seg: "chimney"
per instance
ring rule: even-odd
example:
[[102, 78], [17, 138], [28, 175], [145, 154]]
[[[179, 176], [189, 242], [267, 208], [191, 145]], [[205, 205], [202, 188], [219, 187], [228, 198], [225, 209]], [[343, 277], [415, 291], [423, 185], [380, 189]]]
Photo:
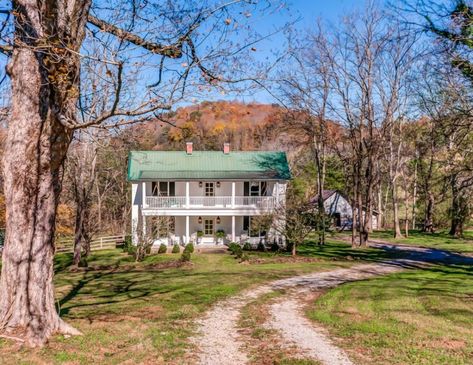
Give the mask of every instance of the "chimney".
[[230, 152], [230, 143], [226, 142], [225, 144], [224, 142], [224, 146], [223, 150], [224, 154], [229, 154]]
[[192, 155], [193, 149], [193, 142], [186, 142], [186, 151], [187, 155]]

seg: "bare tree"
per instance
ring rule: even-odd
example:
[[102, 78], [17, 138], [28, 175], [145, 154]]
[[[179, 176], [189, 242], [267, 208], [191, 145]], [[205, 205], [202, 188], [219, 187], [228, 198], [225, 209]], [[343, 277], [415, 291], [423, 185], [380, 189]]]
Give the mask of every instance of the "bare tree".
[[95, 230], [98, 228], [97, 224], [91, 220], [91, 205], [92, 203], [96, 178], [97, 148], [93, 141], [79, 141], [71, 147], [66, 166], [67, 176], [71, 186], [73, 198], [76, 210], [75, 216], [74, 252], [72, 265], [77, 266], [81, 260], [83, 251], [86, 258], [90, 252], [90, 243]]
[[[53, 284], [53, 265], [56, 209], [59, 199], [64, 161], [74, 130], [92, 126], [101, 127], [105, 125], [117, 127], [148, 118], [150, 114], [169, 109], [177, 101], [183, 98], [188, 87], [198, 92], [198, 87], [216, 87], [233, 80], [227, 70], [243, 76], [245, 61], [251, 62], [249, 57], [236, 57], [241, 52], [250, 52], [251, 46], [243, 46], [232, 43], [232, 36], [244, 26], [253, 10], [258, 11], [258, 5], [244, 1], [233, 1], [215, 5], [190, 1], [174, 3], [112, 1], [106, 6], [92, 6], [92, 0], [77, 0], [47, 1], [19, 0], [12, 3], [13, 9], [1, 9], [6, 18], [1, 37], [3, 41], [0, 48], [10, 59], [7, 69], [11, 85], [11, 112], [3, 162], [4, 185], [7, 210], [6, 238], [0, 283], [0, 334], [14, 336], [32, 346], [41, 346], [55, 333], [80, 334], [62, 320], [56, 311]], [[114, 85], [113, 99], [102, 101], [106, 107], [104, 113], [95, 114], [87, 96], [93, 91], [82, 90], [82, 64], [93, 65], [105, 64], [108, 69], [106, 82]], [[140, 77], [143, 70], [154, 71], [155, 81], [137, 91], [127, 87], [127, 80]], [[88, 52], [101, 47], [102, 52]], [[135, 63], [136, 58], [147, 61]], [[223, 69], [230, 61], [231, 67]]]
[[349, 174], [353, 188], [352, 190], [353, 222], [352, 244], [354, 245], [358, 229], [358, 245], [365, 245], [371, 228], [371, 219], [374, 207], [376, 187], [379, 182], [379, 166], [377, 162], [380, 156], [382, 139], [381, 128], [387, 117], [395, 118], [397, 104], [394, 93], [399, 92], [397, 88], [382, 83], [383, 72], [393, 60], [391, 51], [398, 28], [386, 26], [386, 16], [370, 2], [363, 13], [346, 17], [340, 29], [335, 32], [332, 42], [336, 51], [332, 59], [332, 85], [337, 96], [334, 104], [334, 112], [347, 128], [346, 143], [351, 147], [340, 154], [350, 165], [351, 170]]
[[331, 64], [332, 52], [330, 45], [325, 37], [322, 25], [318, 21], [316, 30], [306, 35], [302, 41], [290, 40], [289, 59], [291, 66], [287, 68], [279, 81], [282, 94], [280, 100], [284, 101], [288, 109], [284, 117], [283, 129], [295, 134], [299, 137], [294, 139], [299, 148], [309, 146], [312, 158], [315, 164], [317, 181], [316, 187], [317, 195], [317, 222], [318, 244], [325, 245], [326, 217], [323, 198], [325, 186], [326, 167], [330, 136], [330, 128], [327, 119], [328, 105], [331, 92], [330, 82], [331, 76]]

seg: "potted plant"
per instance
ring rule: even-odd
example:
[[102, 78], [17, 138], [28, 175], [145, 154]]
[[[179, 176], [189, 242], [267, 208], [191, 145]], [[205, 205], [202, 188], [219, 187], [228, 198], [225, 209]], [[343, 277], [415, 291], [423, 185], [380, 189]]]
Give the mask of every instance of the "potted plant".
[[217, 240], [217, 244], [222, 243], [223, 245], [223, 241], [225, 237], [225, 231], [221, 229], [217, 231], [215, 235], [216, 235]]
[[197, 244], [201, 244], [202, 242], [202, 237], [204, 236], [204, 232], [200, 230], [198, 230], [197, 233]]

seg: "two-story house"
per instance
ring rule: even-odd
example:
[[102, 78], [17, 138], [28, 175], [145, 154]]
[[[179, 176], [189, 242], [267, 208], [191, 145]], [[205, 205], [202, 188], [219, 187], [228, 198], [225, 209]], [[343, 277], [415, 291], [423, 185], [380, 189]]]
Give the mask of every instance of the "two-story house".
[[[129, 153], [128, 179], [132, 184], [132, 223], [133, 241], [136, 245], [141, 236], [152, 234], [156, 244], [163, 243], [181, 243], [213, 244], [218, 242], [217, 237], [225, 236], [218, 241], [235, 242], [258, 242], [264, 238], [281, 242], [282, 236], [279, 229], [264, 230], [255, 228], [253, 222], [256, 216], [277, 216], [279, 222], [285, 218], [281, 216], [285, 202], [286, 183], [291, 177], [285, 152], [254, 151], [250, 152], [230, 151], [230, 145], [226, 143], [222, 151], [193, 151], [193, 143], [187, 142], [185, 151], [133, 151]], [[155, 225], [152, 230], [149, 225]]]

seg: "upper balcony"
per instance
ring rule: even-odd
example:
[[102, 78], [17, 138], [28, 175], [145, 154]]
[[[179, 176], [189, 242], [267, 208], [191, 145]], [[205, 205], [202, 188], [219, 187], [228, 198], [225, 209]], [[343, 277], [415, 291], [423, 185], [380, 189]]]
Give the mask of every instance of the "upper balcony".
[[276, 204], [276, 200], [274, 196], [189, 196], [188, 198], [184, 196], [158, 197], [159, 196], [146, 196], [144, 209], [246, 209], [269, 210], [273, 210]]

